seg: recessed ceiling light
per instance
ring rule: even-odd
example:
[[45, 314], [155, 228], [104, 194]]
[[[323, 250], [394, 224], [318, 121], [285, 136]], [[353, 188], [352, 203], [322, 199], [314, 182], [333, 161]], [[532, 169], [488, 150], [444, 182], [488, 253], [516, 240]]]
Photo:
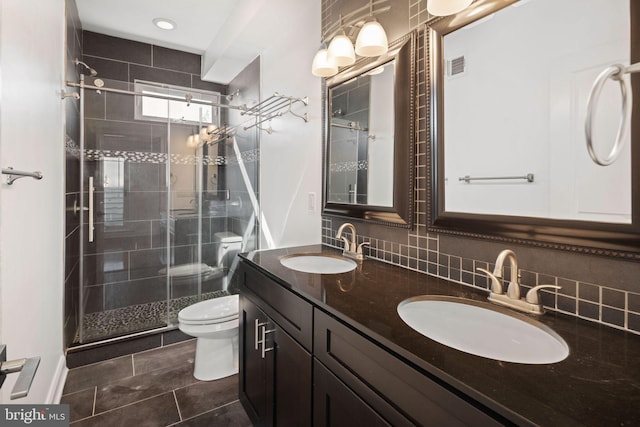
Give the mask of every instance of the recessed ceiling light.
[[165, 30], [173, 30], [176, 26], [175, 22], [165, 18], [155, 18], [154, 20], [153, 18], [153, 23], [159, 28]]

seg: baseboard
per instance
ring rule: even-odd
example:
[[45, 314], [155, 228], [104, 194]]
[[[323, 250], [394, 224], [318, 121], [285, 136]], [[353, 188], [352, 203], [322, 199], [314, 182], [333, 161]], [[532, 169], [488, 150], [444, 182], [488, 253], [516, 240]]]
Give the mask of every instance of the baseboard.
[[61, 399], [62, 395], [68, 372], [68, 369], [66, 365], [66, 359], [64, 355], [61, 355], [58, 362], [53, 380], [46, 399], [47, 404], [59, 404]]

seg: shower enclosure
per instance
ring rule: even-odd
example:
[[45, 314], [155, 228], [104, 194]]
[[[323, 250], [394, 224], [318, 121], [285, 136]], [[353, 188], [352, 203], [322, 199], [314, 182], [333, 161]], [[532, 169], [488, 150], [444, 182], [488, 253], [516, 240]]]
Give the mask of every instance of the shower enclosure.
[[[234, 269], [233, 257], [219, 259], [220, 236], [239, 235], [243, 240], [242, 250], [254, 250], [257, 228], [253, 206], [245, 201], [257, 182], [257, 163], [247, 169], [237, 147], [235, 132], [247, 144], [257, 145], [257, 130], [227, 127], [230, 107], [222, 94], [141, 81], [130, 83], [87, 76], [80, 89], [81, 138], [80, 144], [82, 192], [76, 209], [81, 215], [79, 322], [74, 346], [138, 333], [176, 328], [178, 310], [198, 301], [234, 293], [233, 277]], [[236, 172], [240, 167], [245, 173]]]

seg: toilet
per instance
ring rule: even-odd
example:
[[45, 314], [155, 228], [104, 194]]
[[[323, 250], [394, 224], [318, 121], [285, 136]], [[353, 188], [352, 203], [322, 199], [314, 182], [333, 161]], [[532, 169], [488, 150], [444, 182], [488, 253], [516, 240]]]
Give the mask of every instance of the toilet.
[[[238, 295], [230, 295], [198, 302], [183, 309], [178, 314], [179, 329], [184, 333], [197, 338], [194, 372], [194, 377], [199, 380], [208, 381], [219, 379], [238, 373], [238, 318], [239, 304]], [[241, 237], [232, 233], [222, 232], [214, 234], [214, 239], [219, 245], [217, 256], [217, 267], [226, 271], [234, 257], [241, 250], [242, 241]], [[226, 277], [223, 284], [225, 291], [227, 287]]]
[[238, 294], [202, 301], [187, 307], [180, 311], [178, 317], [180, 330], [186, 334], [197, 338], [194, 368], [194, 377], [199, 380], [208, 381], [219, 379], [238, 373]]
[[228, 279], [227, 270], [231, 267], [236, 256], [242, 247], [242, 237], [231, 232], [219, 232], [214, 233], [213, 242], [217, 244], [218, 248], [217, 253], [217, 267], [224, 273], [223, 286], [223, 290], [228, 290]]

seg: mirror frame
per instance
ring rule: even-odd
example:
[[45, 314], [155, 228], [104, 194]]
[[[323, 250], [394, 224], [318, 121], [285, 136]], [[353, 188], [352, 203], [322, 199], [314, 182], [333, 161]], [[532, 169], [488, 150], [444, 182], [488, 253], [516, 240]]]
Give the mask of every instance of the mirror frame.
[[[387, 53], [377, 58], [367, 58], [359, 60], [355, 65], [326, 80], [326, 87], [323, 93], [324, 108], [323, 113], [324, 151], [323, 174], [323, 215], [328, 215], [355, 218], [369, 222], [405, 228], [413, 227], [414, 207], [414, 156], [415, 134], [415, 99], [416, 30], [393, 42]], [[331, 103], [330, 92], [335, 86], [359, 76], [395, 59], [394, 94], [394, 163], [393, 203], [392, 207], [358, 204], [352, 204], [332, 202], [328, 200], [329, 181], [328, 176], [329, 164]]]
[[[428, 162], [428, 189], [430, 193], [427, 199], [431, 205], [428, 209], [428, 230], [433, 232], [548, 248], [640, 261], [640, 136], [640, 95], [633, 98], [633, 118], [631, 124], [632, 141], [631, 146], [632, 212], [630, 224], [621, 224], [489, 214], [472, 214], [445, 211], [444, 188], [444, 116], [443, 107], [444, 93], [443, 82], [444, 70], [443, 39], [445, 35], [469, 23], [484, 17], [516, 2], [518, 0], [479, 0], [462, 12], [430, 23], [425, 35], [425, 46], [429, 46], [426, 68], [430, 85], [431, 99], [428, 115], [431, 124], [430, 135], [430, 158]], [[640, 30], [635, 29], [640, 23], [640, 6], [631, 1], [631, 59], [632, 64], [640, 60]], [[640, 75], [632, 74], [632, 86], [640, 88]]]

